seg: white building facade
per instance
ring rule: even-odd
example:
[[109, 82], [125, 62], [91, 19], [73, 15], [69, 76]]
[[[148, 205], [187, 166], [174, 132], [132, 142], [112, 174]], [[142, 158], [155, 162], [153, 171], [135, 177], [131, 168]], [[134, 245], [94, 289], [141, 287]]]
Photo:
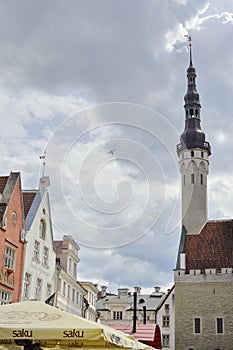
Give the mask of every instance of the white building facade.
[[23, 196], [25, 215], [25, 232], [22, 232], [21, 236], [21, 240], [25, 242], [24, 247], [24, 263], [22, 284], [21, 301], [30, 299], [41, 300], [45, 300], [51, 296], [55, 291], [55, 287], [54, 283], [55, 279], [55, 263], [56, 255], [53, 246], [53, 235], [48, 191], [49, 183], [49, 177], [41, 177], [38, 190], [30, 191], [23, 191]]

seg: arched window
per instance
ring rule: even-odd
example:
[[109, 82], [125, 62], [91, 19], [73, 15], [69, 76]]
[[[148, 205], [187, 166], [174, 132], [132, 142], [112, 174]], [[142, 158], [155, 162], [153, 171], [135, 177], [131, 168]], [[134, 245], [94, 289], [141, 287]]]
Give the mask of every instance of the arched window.
[[191, 176], [191, 184], [194, 184], [194, 173], [192, 173]]
[[39, 234], [40, 238], [44, 239], [45, 241], [46, 233], [46, 224], [45, 220], [41, 219], [40, 221], [39, 228]]

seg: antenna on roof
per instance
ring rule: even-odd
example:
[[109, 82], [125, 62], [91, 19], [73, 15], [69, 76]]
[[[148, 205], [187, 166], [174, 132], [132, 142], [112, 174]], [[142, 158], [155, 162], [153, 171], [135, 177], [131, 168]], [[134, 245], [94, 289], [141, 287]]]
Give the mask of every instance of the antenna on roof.
[[42, 179], [44, 177], [45, 173], [45, 169], [46, 163], [45, 158], [46, 160], [46, 151], [45, 149], [43, 155], [40, 155], [39, 158], [41, 159], [42, 163]]

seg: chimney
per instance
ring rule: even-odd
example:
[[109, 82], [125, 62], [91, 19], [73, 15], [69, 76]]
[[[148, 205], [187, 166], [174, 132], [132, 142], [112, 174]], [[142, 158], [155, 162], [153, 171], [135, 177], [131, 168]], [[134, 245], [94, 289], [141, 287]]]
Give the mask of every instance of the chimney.
[[134, 290], [137, 294], [138, 295], [142, 294], [141, 293], [141, 287], [137, 286], [134, 286]]
[[105, 285], [101, 286], [101, 298], [105, 297], [106, 295], [107, 286], [103, 286]]
[[124, 297], [128, 296], [129, 289], [127, 288], [119, 288], [117, 289], [118, 291], [118, 298]]
[[161, 289], [161, 287], [157, 286], [155, 286], [154, 289], [154, 293], [159, 293]]

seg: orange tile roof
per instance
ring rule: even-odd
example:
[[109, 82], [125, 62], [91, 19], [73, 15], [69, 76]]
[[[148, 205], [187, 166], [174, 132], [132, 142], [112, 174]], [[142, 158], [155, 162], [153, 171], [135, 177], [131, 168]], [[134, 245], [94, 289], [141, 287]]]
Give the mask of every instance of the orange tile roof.
[[186, 268], [188, 272], [191, 269], [200, 269], [213, 268], [218, 269], [222, 268], [233, 267], [233, 220], [221, 220], [217, 221], [211, 221], [207, 222], [200, 234], [196, 235], [192, 234], [186, 234], [185, 242], [186, 264]]

